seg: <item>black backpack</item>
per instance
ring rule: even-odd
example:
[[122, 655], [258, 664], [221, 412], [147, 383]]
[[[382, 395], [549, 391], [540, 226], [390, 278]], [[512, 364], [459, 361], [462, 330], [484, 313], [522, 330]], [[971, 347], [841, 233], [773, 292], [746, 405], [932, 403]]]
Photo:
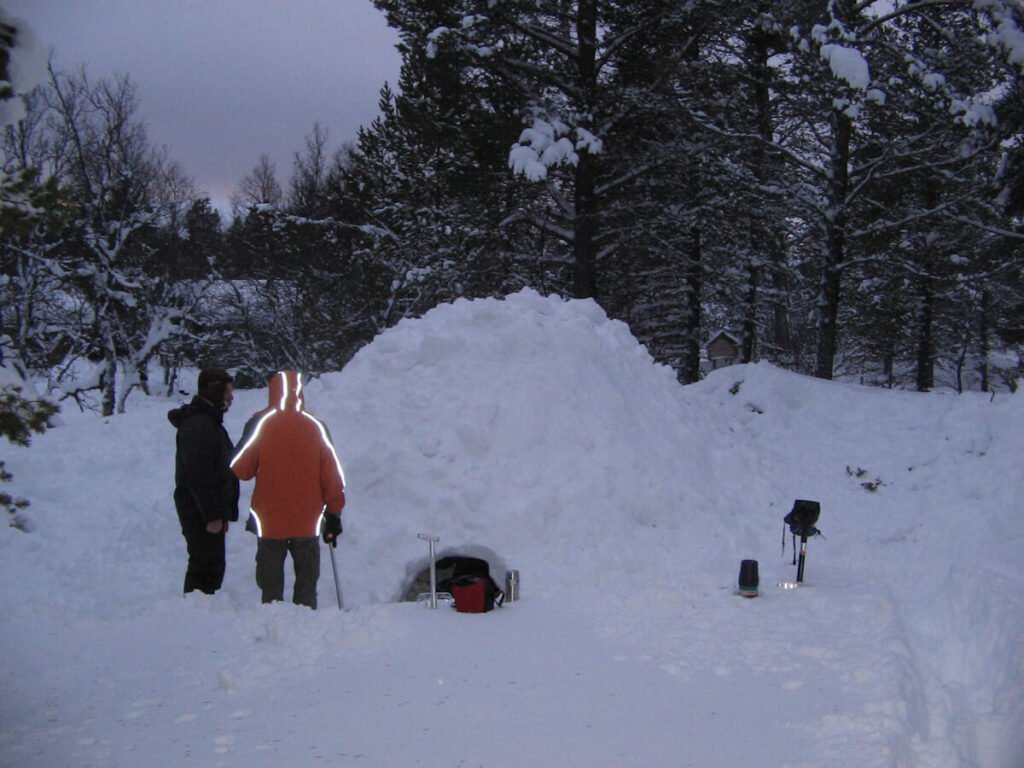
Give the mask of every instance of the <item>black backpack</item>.
[[797, 564], [797, 551], [796, 538], [800, 536], [801, 540], [823, 534], [816, 526], [820, 513], [820, 503], [816, 501], [804, 500], [796, 500], [791, 511], [785, 516], [782, 535], [782, 550], [784, 555], [785, 547], [785, 538], [786, 526], [788, 526], [793, 538], [793, 550], [794, 564]]
[[792, 535], [810, 538], [820, 533], [816, 526], [820, 513], [820, 505], [818, 501], [796, 500], [791, 511], [784, 517], [784, 524], [789, 526]]

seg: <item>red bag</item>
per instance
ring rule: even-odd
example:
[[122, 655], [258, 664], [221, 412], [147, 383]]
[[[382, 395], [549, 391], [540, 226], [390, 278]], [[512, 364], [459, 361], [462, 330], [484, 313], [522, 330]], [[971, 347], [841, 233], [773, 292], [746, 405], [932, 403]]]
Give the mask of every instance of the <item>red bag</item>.
[[504, 595], [493, 583], [489, 577], [483, 577], [475, 575], [461, 576], [453, 582], [451, 589], [457, 611], [467, 613], [482, 613], [492, 610], [497, 602], [498, 606], [502, 605]]
[[452, 590], [456, 611], [466, 613], [484, 613], [485, 586], [484, 581], [476, 577], [461, 579], [459, 583], [453, 585]]

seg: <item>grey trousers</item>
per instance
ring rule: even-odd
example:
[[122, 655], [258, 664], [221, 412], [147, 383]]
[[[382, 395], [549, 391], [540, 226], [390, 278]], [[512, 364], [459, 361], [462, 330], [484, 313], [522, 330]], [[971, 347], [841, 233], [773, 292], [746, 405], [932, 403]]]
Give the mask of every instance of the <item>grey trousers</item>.
[[273, 539], [259, 538], [256, 556], [256, 582], [262, 593], [262, 603], [268, 603], [283, 600], [284, 584], [284, 564], [288, 553], [292, 556], [295, 578], [292, 603], [308, 606], [315, 610], [317, 606], [317, 584], [320, 568], [319, 538], [314, 536], [307, 538]]

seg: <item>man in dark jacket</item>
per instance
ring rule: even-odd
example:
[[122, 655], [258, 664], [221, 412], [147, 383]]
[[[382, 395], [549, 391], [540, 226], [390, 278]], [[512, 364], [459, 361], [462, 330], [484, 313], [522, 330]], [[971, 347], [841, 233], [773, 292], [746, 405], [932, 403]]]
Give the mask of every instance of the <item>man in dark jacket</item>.
[[233, 402], [232, 377], [221, 369], [209, 368], [200, 371], [197, 393], [190, 403], [170, 411], [167, 418], [177, 428], [174, 499], [188, 553], [188, 563], [184, 583], [184, 593], [198, 590], [212, 595], [221, 586], [225, 570], [225, 536], [230, 522], [238, 520], [239, 482], [229, 468], [233, 445], [223, 425], [223, 416]]

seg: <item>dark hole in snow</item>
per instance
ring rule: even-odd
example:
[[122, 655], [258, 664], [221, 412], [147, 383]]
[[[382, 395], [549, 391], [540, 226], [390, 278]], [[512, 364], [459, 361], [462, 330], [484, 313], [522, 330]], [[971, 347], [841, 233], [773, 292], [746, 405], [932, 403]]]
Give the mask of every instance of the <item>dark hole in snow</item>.
[[[503, 588], [506, 567], [504, 561], [491, 549], [478, 545], [468, 545], [456, 548], [447, 548], [436, 553], [436, 575], [438, 592], [449, 592], [451, 580], [468, 573], [477, 573], [482, 570], [489, 574], [499, 587]], [[407, 571], [401, 596], [402, 601], [416, 601], [421, 594], [430, 593], [430, 557], [426, 556], [407, 565]]]

